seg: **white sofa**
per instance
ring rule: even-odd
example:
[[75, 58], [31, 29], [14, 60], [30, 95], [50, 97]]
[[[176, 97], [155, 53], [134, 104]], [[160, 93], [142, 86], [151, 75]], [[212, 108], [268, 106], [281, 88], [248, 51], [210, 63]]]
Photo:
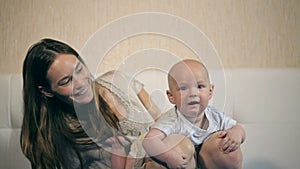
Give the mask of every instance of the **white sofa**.
[[[300, 101], [300, 69], [225, 69], [226, 79], [226, 96], [224, 109], [227, 113], [245, 126], [247, 136], [246, 141], [242, 146], [244, 157], [243, 169], [298, 169], [300, 166], [300, 147], [298, 144], [300, 140], [300, 133], [298, 130], [300, 127], [299, 119]], [[30, 164], [21, 151], [19, 141], [19, 137], [22, 120], [22, 79], [20, 74], [0, 74], [0, 81], [1, 90], [0, 103], [0, 169], [26, 169], [30, 168]], [[162, 85], [166, 81], [155, 80], [155, 75], [151, 77], [144, 77], [140, 76], [137, 78], [145, 83], [146, 89], [150, 91], [151, 95], [161, 100], [166, 98], [160, 98], [163, 94], [156, 91], [164, 91], [166, 86]], [[157, 86], [161, 86], [160, 90], [154, 89]]]

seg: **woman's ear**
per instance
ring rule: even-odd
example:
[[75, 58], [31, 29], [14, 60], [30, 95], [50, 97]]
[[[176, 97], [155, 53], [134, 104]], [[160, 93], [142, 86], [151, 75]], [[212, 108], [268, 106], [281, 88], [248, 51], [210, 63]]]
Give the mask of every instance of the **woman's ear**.
[[170, 103], [175, 104], [175, 100], [172, 94], [171, 90], [167, 90], [166, 93], [170, 102]]
[[38, 86], [39, 89], [41, 93], [45, 95], [46, 97], [50, 97], [50, 98], [54, 96], [52, 92], [48, 89], [44, 87], [40, 86]]

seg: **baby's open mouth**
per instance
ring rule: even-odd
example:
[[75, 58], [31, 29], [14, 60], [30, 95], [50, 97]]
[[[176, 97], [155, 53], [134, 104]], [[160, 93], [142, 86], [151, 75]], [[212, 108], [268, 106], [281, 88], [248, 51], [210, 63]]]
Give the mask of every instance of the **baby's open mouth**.
[[189, 102], [188, 105], [193, 105], [201, 103], [198, 101], [191, 101], [193, 102]]

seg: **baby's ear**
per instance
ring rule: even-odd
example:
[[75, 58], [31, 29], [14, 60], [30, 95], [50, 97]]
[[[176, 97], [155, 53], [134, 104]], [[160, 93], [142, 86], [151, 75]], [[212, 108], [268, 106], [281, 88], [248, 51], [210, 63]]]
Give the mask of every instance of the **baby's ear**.
[[175, 104], [175, 101], [171, 91], [169, 90], [167, 90], [166, 93], [170, 102], [170, 103]]
[[46, 87], [38, 86], [39, 89], [41, 93], [47, 97], [53, 97], [54, 96], [52, 92], [49, 92], [51, 91], [45, 88]]
[[214, 85], [212, 84], [210, 85], [209, 94], [209, 99], [211, 99], [213, 95], [214, 87]]

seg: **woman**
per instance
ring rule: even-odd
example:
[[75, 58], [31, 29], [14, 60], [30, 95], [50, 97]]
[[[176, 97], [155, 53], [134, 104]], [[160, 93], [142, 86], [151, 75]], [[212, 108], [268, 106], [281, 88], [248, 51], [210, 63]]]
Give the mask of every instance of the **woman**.
[[[119, 168], [118, 164], [124, 164], [120, 155], [125, 154], [124, 147], [127, 141], [124, 137], [120, 136], [118, 119], [107, 104], [99, 94], [94, 92], [93, 87], [93, 81], [90, 73], [78, 53], [67, 44], [51, 39], [44, 39], [33, 45], [29, 50], [24, 61], [23, 68], [23, 86], [24, 114], [20, 140], [22, 150], [26, 157], [30, 160], [32, 168], [42, 169], [47, 168], [55, 168], [59, 169], [64, 168]], [[112, 146], [112, 153], [105, 151], [108, 144]]]

